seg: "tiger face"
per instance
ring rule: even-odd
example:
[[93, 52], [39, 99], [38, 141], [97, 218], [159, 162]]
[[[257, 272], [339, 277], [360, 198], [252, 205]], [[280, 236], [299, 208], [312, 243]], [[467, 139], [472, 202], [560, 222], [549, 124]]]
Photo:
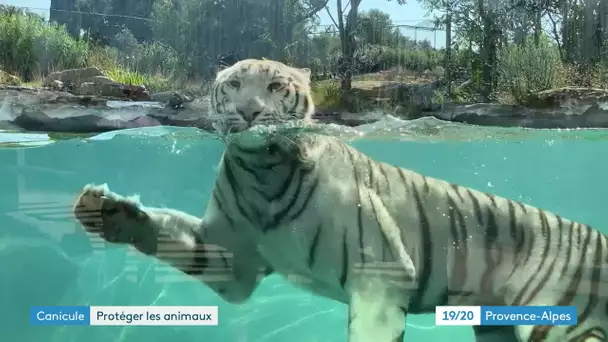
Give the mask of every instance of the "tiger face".
[[277, 61], [249, 59], [240, 61], [218, 73], [214, 82], [210, 101], [214, 125], [220, 133], [243, 132], [257, 125], [276, 125], [287, 122], [294, 121], [309, 122], [314, 111], [314, 107], [310, 91], [310, 77], [311, 73], [309, 69], [291, 67]]

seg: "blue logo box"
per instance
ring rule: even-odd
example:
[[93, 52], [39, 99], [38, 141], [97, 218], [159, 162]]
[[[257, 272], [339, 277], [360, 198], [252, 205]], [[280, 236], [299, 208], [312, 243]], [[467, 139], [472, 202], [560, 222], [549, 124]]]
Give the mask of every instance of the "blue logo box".
[[90, 325], [90, 308], [87, 306], [39, 306], [30, 308], [30, 324], [40, 326], [60, 326], [83, 325]]

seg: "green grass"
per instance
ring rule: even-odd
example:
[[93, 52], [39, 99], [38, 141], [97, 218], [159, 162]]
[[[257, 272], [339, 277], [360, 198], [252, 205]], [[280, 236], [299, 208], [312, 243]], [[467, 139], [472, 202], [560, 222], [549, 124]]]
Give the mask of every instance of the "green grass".
[[316, 107], [320, 109], [337, 109], [343, 107], [343, 92], [338, 81], [332, 80], [325, 80], [317, 82], [313, 85], [311, 90], [313, 101]]
[[115, 67], [115, 68], [105, 71], [106, 75], [113, 80], [120, 83], [134, 85], [143, 85], [152, 93], [167, 91], [172, 89], [172, 82], [168, 79], [162, 77], [147, 75]]
[[108, 48], [96, 46], [84, 40], [75, 40], [69, 35], [64, 26], [48, 23], [40, 16], [8, 6], [0, 6], [0, 65], [2, 70], [13, 75], [20, 77], [24, 85], [34, 87], [40, 87], [45, 76], [54, 71], [92, 66], [99, 67], [109, 77], [115, 81], [126, 84], [137, 85], [143, 85], [153, 93], [172, 89], [173, 81], [168, 77], [160, 76], [133, 71], [118, 62], [116, 52]]
[[89, 47], [85, 41], [77, 41], [71, 38], [63, 26], [46, 23], [42, 17], [6, 6], [0, 6], [0, 64], [3, 70], [11, 74], [16, 75], [26, 82], [33, 80], [37, 75], [44, 74], [59, 69], [76, 68], [85, 66]]

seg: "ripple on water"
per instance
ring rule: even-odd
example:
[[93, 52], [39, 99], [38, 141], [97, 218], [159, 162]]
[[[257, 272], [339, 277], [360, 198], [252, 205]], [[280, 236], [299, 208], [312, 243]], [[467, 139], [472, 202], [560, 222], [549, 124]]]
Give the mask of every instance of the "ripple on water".
[[[478, 126], [444, 121], [431, 117], [427, 117], [413, 120], [403, 120], [388, 115], [375, 122], [353, 127], [330, 124], [316, 125], [314, 129], [316, 133], [331, 135], [347, 140], [370, 139], [379, 140], [424, 141], [463, 141], [486, 140], [520, 141], [530, 139], [568, 139], [601, 140], [608, 139], [608, 129], [529, 129], [509, 127], [500, 127]], [[106, 140], [121, 137], [139, 138], [162, 137], [181, 140], [194, 139], [218, 139], [218, 135], [195, 128], [166, 126], [154, 126], [111, 131], [98, 134], [48, 133], [30, 133], [6, 131], [0, 131], [0, 147], [32, 147], [43, 146], [58, 141], [75, 139], [98, 140]]]

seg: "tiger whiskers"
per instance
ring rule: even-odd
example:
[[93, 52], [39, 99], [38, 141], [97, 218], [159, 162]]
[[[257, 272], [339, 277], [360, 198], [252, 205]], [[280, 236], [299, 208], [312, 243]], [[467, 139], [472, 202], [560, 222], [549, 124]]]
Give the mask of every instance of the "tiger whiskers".
[[298, 147], [298, 145], [296, 141], [288, 134], [279, 134], [280, 143], [282, 143], [286, 145], [289, 149], [296, 148]]
[[208, 118], [212, 121], [212, 126], [218, 134], [218, 136], [225, 144], [229, 143], [229, 139], [233, 128], [238, 125], [231, 124], [237, 120], [231, 119], [225, 115], [216, 114], [214, 115], [209, 115]]

